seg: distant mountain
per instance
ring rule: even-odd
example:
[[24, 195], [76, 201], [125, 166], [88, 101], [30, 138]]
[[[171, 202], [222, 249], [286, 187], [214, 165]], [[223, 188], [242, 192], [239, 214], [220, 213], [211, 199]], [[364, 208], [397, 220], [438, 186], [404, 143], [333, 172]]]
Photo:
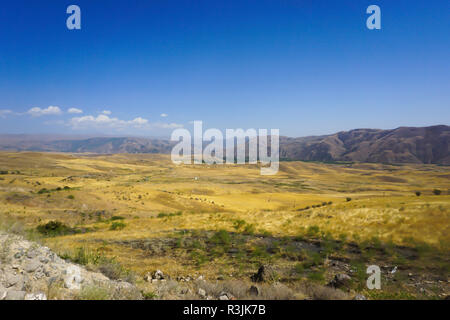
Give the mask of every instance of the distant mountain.
[[391, 130], [367, 129], [358, 129], [336, 133], [331, 135], [313, 137], [293, 138], [280, 137], [280, 157], [286, 159], [320, 161], [345, 161], [391, 163], [425, 163], [450, 164], [449, 144], [450, 140], [450, 127], [445, 125], [425, 127], [402, 127]]
[[[390, 130], [370, 129], [358, 129], [340, 132], [329, 135], [294, 138], [280, 137], [280, 158], [291, 160], [322, 161], [343, 161], [366, 162], [395, 163], [430, 163], [450, 165], [449, 143], [450, 139], [450, 126], [440, 125], [427, 127], [402, 127]], [[81, 139], [83, 138], [73, 139], [68, 138], [52, 139], [47, 136], [43, 137], [24, 135], [0, 135], [0, 150], [86, 153], [84, 152], [105, 154], [118, 153], [169, 153], [175, 143], [165, 139], [156, 139], [125, 137], [104, 137]]]
[[29, 137], [22, 139], [8, 135], [0, 135], [0, 150], [19, 151], [63, 152], [76, 153], [97, 153], [102, 154], [125, 153], [170, 153], [174, 143], [164, 139], [154, 139], [127, 137], [102, 137], [82, 139], [67, 139], [49, 140], [46, 136], [46, 139], [40, 139], [39, 136], [35, 137]]

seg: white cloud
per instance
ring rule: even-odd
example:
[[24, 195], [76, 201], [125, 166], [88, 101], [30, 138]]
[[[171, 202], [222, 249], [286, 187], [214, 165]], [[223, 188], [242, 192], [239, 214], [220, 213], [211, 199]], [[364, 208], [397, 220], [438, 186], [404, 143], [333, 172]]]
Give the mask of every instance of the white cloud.
[[112, 130], [139, 129], [147, 130], [156, 129], [170, 129], [182, 127], [182, 125], [174, 123], [156, 123], [152, 124], [146, 119], [141, 117], [137, 117], [131, 120], [124, 120], [109, 116], [104, 114], [101, 114], [97, 116], [88, 115], [80, 117], [75, 117], [69, 120], [69, 125], [74, 129], [107, 129]]
[[165, 113], [163, 113], [159, 116], [163, 117], [167, 117], [169, 115]]
[[74, 128], [85, 128], [90, 127], [99, 128], [103, 127], [104, 128], [110, 128], [121, 129], [129, 127], [133, 127], [137, 128], [148, 124], [148, 120], [140, 117], [128, 121], [119, 119], [118, 118], [110, 117], [104, 114], [101, 114], [96, 117], [91, 115], [80, 117], [75, 117], [70, 120], [70, 125]]
[[83, 113], [83, 110], [76, 108], [69, 108], [67, 112], [70, 114], [79, 114]]
[[175, 123], [155, 123], [151, 125], [155, 128], [168, 129], [172, 129], [179, 128], [183, 127], [183, 125]]
[[148, 120], [140, 117], [138, 117], [128, 122], [131, 124], [138, 125], [144, 125], [148, 124]]
[[103, 110], [101, 113], [105, 115], [110, 115], [113, 113], [111, 111], [107, 110]]
[[37, 117], [45, 115], [58, 115], [62, 113], [61, 109], [59, 107], [55, 106], [49, 106], [48, 108], [42, 109], [38, 107], [34, 107], [28, 110], [27, 113], [34, 117]]
[[0, 109], [0, 118], [3, 118], [7, 116], [8, 115], [14, 114], [12, 113], [14, 112], [8, 109]]

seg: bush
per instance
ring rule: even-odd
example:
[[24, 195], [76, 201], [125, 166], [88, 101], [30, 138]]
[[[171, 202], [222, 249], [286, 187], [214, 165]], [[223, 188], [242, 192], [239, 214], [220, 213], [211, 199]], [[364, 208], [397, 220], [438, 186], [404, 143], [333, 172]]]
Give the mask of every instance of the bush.
[[39, 190], [38, 193], [39, 194], [50, 193], [50, 190], [45, 189], [47, 188], [43, 188]]
[[420, 196], [421, 194], [421, 192], [420, 191], [416, 191], [415, 194], [416, 196]]
[[309, 226], [307, 232], [308, 235], [310, 236], [314, 236], [318, 234], [320, 230], [320, 228], [318, 226], [314, 225], [313, 226]]
[[253, 235], [255, 231], [255, 226], [252, 224], [247, 224], [244, 228], [244, 233], [249, 235]]
[[348, 197], [346, 199], [347, 203], [348, 202], [352, 200], [352, 198]]
[[315, 281], [320, 282], [324, 280], [324, 275], [323, 271], [316, 271], [308, 274], [308, 279], [312, 281]]
[[103, 288], [98, 286], [86, 286], [88, 287], [83, 287], [79, 295], [79, 299], [84, 300], [110, 300], [111, 296], [110, 292], [107, 288]]
[[51, 221], [47, 223], [37, 226], [37, 231], [42, 234], [46, 236], [57, 236], [71, 234], [77, 233], [77, 230], [66, 225], [61, 222], [57, 221]]
[[88, 265], [92, 264], [93, 265], [97, 264], [100, 260], [101, 256], [98, 252], [94, 252], [85, 247], [79, 247], [72, 256], [67, 254], [62, 258], [70, 260], [75, 263], [77, 263], [83, 265]]
[[244, 220], [238, 219], [239, 220], [235, 220], [233, 223], [233, 227], [237, 230], [241, 229], [246, 223]]
[[231, 238], [228, 232], [227, 231], [222, 229], [215, 233], [210, 239], [210, 241], [216, 244], [221, 245], [229, 245], [231, 242]]
[[158, 298], [158, 295], [154, 292], [148, 291], [150, 292], [144, 292], [142, 293], [144, 300], [153, 300]]
[[75, 199], [74, 195], [68, 195], [67, 198], [72, 200]]
[[434, 189], [433, 192], [434, 195], [440, 195], [441, 194], [441, 190], [437, 189]]
[[181, 216], [182, 214], [182, 213], [180, 210], [179, 212], [173, 213], [166, 213], [162, 212], [157, 215], [158, 218], [170, 217], [177, 216]]
[[121, 230], [126, 227], [126, 224], [122, 222], [118, 221], [112, 223], [109, 229], [112, 230]]
[[124, 220], [125, 218], [121, 216], [112, 216], [110, 220], [113, 221], [120, 220]]

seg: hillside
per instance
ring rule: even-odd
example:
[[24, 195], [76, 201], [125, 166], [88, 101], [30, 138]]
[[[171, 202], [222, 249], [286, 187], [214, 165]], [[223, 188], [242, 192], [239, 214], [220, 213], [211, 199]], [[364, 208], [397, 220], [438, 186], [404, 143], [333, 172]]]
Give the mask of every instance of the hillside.
[[[425, 127], [400, 127], [392, 130], [370, 129], [357, 129], [349, 131], [344, 131], [329, 135], [296, 138], [280, 137], [280, 155], [282, 159], [326, 162], [331, 161], [371, 162], [380, 163], [403, 163], [450, 164], [449, 144], [450, 138], [450, 127], [445, 125]], [[170, 153], [174, 143], [166, 139], [160, 139], [125, 137], [66, 138], [51, 138], [47, 136], [0, 135], [0, 150], [17, 151], [33, 151], [110, 154], [115, 153]]]
[[280, 157], [295, 160], [324, 161], [343, 161], [389, 163], [423, 163], [450, 164], [449, 144], [450, 138], [450, 127], [444, 125], [427, 127], [402, 127], [391, 130], [367, 129], [358, 129], [340, 132], [330, 135], [314, 137], [296, 138], [282, 138], [280, 142]]

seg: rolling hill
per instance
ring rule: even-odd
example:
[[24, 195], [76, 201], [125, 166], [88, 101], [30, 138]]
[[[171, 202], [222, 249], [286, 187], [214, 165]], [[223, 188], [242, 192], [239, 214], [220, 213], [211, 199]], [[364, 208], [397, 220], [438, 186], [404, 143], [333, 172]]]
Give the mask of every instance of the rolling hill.
[[[280, 158], [287, 160], [319, 161], [323, 162], [332, 161], [368, 162], [385, 163], [431, 163], [449, 165], [450, 161], [449, 147], [450, 135], [450, 126], [441, 125], [426, 127], [400, 127], [392, 130], [370, 129], [357, 129], [349, 131], [344, 131], [329, 135], [293, 138], [280, 136]], [[22, 135], [0, 135], [0, 150], [17, 151], [32, 151], [111, 154], [116, 153], [169, 153], [175, 143], [161, 138], [111, 137], [77, 138]]]

